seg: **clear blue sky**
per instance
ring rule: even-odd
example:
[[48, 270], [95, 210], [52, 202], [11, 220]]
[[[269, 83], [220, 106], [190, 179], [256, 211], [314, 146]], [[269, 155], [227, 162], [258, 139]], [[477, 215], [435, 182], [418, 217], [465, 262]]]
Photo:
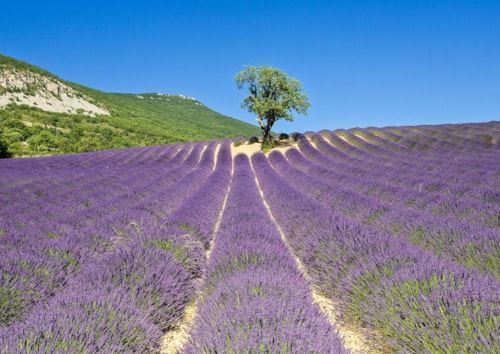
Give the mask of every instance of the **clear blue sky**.
[[293, 123], [279, 121], [273, 130], [285, 132], [375, 126], [476, 122], [500, 120], [500, 0], [463, 1], [459, 0], [345, 1], [293, 1], [252, 0], [242, 1], [102, 1], [6, 1], [1, 5], [0, 28], [0, 53], [35, 64], [67, 80], [108, 92], [136, 93], [155, 92], [181, 94], [194, 97], [215, 111], [256, 124], [253, 115], [239, 107], [246, 92], [235, 87], [234, 76], [246, 65], [270, 65], [301, 81], [312, 105], [308, 116], [297, 115]]

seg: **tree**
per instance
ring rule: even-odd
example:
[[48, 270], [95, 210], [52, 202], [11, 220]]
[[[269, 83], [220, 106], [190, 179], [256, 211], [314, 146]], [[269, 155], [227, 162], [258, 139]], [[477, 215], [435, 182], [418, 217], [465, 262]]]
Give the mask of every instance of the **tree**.
[[259, 67], [251, 66], [245, 66], [243, 71], [239, 72], [235, 77], [238, 89], [248, 86], [249, 94], [241, 103], [241, 108], [245, 107], [250, 112], [258, 114], [257, 120], [261, 128], [263, 136], [263, 147], [271, 143], [271, 130], [274, 123], [279, 119], [284, 118], [289, 121], [293, 121], [293, 111], [302, 114], [307, 115], [307, 110], [310, 106], [307, 96], [303, 93], [300, 81], [293, 78], [288, 77], [286, 73], [278, 69], [264, 65]]
[[4, 139], [2, 130], [0, 127], [0, 158], [3, 158], [12, 157], [12, 155], [10, 151], [9, 152], [9, 147], [7, 141]]

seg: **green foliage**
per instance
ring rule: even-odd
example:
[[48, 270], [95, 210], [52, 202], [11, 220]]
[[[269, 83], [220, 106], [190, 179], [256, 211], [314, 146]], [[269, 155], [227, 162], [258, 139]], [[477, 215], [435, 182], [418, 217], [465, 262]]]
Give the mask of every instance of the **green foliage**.
[[285, 133], [280, 133], [278, 139], [280, 140], [284, 140], [289, 139], [289, 135]]
[[249, 144], [259, 143], [257, 142], [259, 141], [258, 137], [254, 136], [251, 136], [249, 139]]
[[277, 140], [271, 140], [269, 141], [263, 142], [262, 145], [261, 149], [264, 153], [268, 152], [274, 148], [275, 147], [279, 146], [279, 141]]
[[6, 127], [2, 139], [15, 156], [26, 156], [84, 152], [118, 148], [218, 139], [255, 134], [258, 128], [249, 124], [219, 114], [192, 100], [184, 99], [177, 96], [165, 96], [151, 95], [141, 99], [133, 95], [101, 93], [107, 107], [117, 107], [110, 116], [99, 116], [93, 117], [63, 113], [46, 112], [34, 107], [11, 105], [0, 111], [0, 125]]
[[0, 124], [0, 158], [10, 157], [10, 153], [8, 150], [8, 144], [4, 136], [2, 127]]
[[258, 132], [257, 127], [230, 117], [222, 115], [208, 108], [194, 99], [176, 95], [151, 94], [126, 94], [106, 93], [65, 81], [37, 67], [0, 54], [0, 69], [9, 68], [33, 72], [62, 82], [75, 90], [78, 95], [84, 96], [91, 102], [107, 109], [111, 115], [98, 115], [94, 117], [85, 115], [81, 111], [77, 114], [47, 112], [34, 107], [12, 104], [0, 109], [0, 125], [4, 130], [0, 137], [0, 153], [7, 151], [14, 156], [33, 156], [72, 153], [138, 146], [148, 146], [162, 144], [229, 138], [252, 135]]
[[16, 290], [8, 287], [0, 287], [0, 325], [4, 326], [9, 324], [13, 321], [21, 318], [23, 313], [23, 309], [26, 305], [24, 300], [25, 298], [20, 290]]
[[293, 121], [293, 111], [302, 114], [307, 115], [307, 110], [310, 106], [307, 96], [302, 91], [301, 83], [296, 79], [288, 77], [283, 71], [265, 65], [260, 67], [250, 66], [245, 66], [243, 71], [240, 72], [234, 77], [238, 88], [248, 87], [249, 95], [242, 101], [241, 106], [258, 115], [257, 121], [259, 122], [263, 136], [263, 146], [271, 140], [271, 130], [274, 123], [278, 120], [284, 118], [289, 121]]
[[0, 136], [0, 158], [4, 158], [11, 157], [11, 153], [9, 150], [8, 144], [7, 143], [2, 136], [1, 134]]
[[296, 132], [295, 132], [290, 135], [291, 137], [294, 141], [298, 141], [300, 139], [304, 137], [304, 135], [300, 133]]

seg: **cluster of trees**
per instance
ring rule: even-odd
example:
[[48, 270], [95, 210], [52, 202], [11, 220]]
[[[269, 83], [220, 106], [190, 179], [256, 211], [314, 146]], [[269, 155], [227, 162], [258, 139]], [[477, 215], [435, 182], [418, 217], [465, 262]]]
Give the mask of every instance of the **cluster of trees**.
[[81, 116], [67, 116], [63, 114], [50, 114], [26, 107], [9, 107], [12, 109], [0, 110], [0, 157], [34, 156], [84, 152], [145, 145], [152, 145], [162, 143], [162, 138], [140, 134], [131, 130], [121, 129], [103, 123], [97, 118]]
[[[135, 95], [117, 94], [109, 94], [74, 85], [80, 91], [104, 103], [111, 110], [111, 116], [91, 117], [79, 114], [52, 113], [24, 105], [10, 105], [0, 111], [0, 157], [48, 155], [103, 150], [108, 149], [214, 139], [242, 135], [254, 135], [259, 129], [249, 124], [219, 114], [192, 100], [186, 100], [179, 97], [154, 94]], [[283, 71], [265, 65], [260, 67], [248, 66], [234, 77], [239, 89], [247, 87], [250, 94], [240, 104], [249, 111], [255, 113], [262, 132], [262, 150], [272, 149], [274, 142], [271, 135], [272, 126], [279, 119], [293, 120], [293, 113], [306, 114], [310, 104], [298, 80], [289, 77]]]
[[0, 158], [2, 158], [11, 157], [12, 155], [10, 151], [9, 152], [8, 144], [5, 139], [3, 135], [3, 131], [0, 127]]

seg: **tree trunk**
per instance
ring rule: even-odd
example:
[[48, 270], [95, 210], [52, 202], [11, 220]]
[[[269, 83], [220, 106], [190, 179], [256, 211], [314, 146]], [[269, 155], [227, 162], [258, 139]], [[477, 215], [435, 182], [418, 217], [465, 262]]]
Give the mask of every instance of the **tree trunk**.
[[263, 136], [263, 140], [262, 144], [265, 145], [271, 142], [271, 136], [270, 132], [271, 130], [269, 126], [265, 126], [267, 127], [261, 128], [262, 130]]
[[267, 124], [264, 124], [263, 119], [260, 117], [256, 118], [256, 119], [259, 123], [263, 136], [262, 145], [266, 145], [266, 144], [271, 142], [271, 130], [273, 121], [269, 121], [269, 118]]

